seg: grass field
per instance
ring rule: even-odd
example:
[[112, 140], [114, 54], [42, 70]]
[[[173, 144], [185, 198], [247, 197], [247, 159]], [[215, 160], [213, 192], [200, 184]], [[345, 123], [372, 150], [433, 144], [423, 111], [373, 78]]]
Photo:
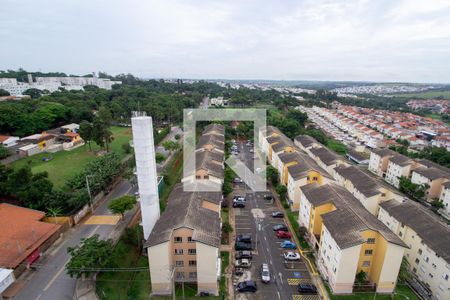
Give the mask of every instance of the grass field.
[[[62, 151], [55, 153], [42, 153], [29, 157], [24, 158], [13, 163], [12, 168], [18, 168], [28, 164], [31, 168], [33, 173], [46, 171], [55, 187], [62, 188], [67, 180], [82, 170], [85, 165], [96, 158], [95, 153], [89, 151], [88, 144], [70, 151]], [[110, 146], [112, 150], [119, 154], [121, 157], [125, 155], [122, 145], [129, 142], [131, 138], [131, 128], [121, 127], [112, 127], [111, 129], [113, 133], [114, 139]], [[98, 145], [91, 141], [92, 151], [101, 149]], [[42, 157], [48, 157], [50, 156], [54, 157], [50, 161], [46, 162], [42, 161]]]
[[408, 97], [417, 98], [430, 99], [435, 98], [441, 96], [445, 99], [450, 99], [450, 91], [427, 91], [423, 92], [413, 93], [395, 94], [395, 96], [402, 97]]

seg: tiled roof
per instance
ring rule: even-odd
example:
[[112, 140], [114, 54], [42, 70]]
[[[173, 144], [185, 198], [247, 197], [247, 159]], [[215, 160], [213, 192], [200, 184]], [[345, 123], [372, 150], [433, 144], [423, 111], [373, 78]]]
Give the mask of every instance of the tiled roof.
[[291, 153], [284, 153], [280, 155], [280, 159], [285, 162], [289, 162], [294, 161], [298, 164], [292, 165], [287, 168], [288, 172], [293, 179], [299, 179], [304, 177], [308, 172], [312, 170], [316, 171], [326, 178], [333, 179], [325, 170], [318, 165], [316, 161], [315, 161], [307, 155], [300, 152], [295, 152]]
[[224, 168], [223, 166], [224, 154], [220, 152], [212, 151], [197, 151], [196, 154], [196, 170], [202, 169], [207, 171], [211, 175], [220, 178], [224, 178]]
[[336, 210], [321, 215], [324, 225], [328, 230], [340, 248], [343, 249], [361, 244], [366, 241], [362, 234], [365, 230], [371, 230], [379, 232], [388, 242], [393, 243], [406, 248], [406, 244], [392, 232], [379, 220], [365, 209], [363, 205], [349, 192], [345, 188], [333, 183], [320, 186], [314, 183], [301, 187], [302, 192], [311, 204], [316, 207], [328, 203], [332, 203], [336, 208]]
[[188, 192], [183, 190], [183, 184], [177, 184], [174, 188], [169, 197], [167, 207], [158, 220], [145, 244], [145, 247], [151, 247], [169, 241], [174, 229], [185, 227], [189, 228], [193, 230], [193, 240], [215, 247], [220, 247], [220, 220], [219, 213], [201, 206], [204, 200], [215, 203], [219, 205], [222, 198], [222, 192]]
[[337, 173], [344, 178], [352, 183], [356, 190], [357, 190], [365, 196], [368, 197], [374, 196], [382, 193], [379, 189], [380, 187], [377, 182], [364, 172], [358, 168], [354, 166], [349, 166], [347, 167], [343, 166], [339, 166], [335, 168], [336, 173]]
[[319, 158], [325, 165], [329, 166], [333, 164], [342, 159], [341, 157], [332, 151], [325, 147], [321, 147], [319, 148], [314, 148], [310, 149], [311, 153], [315, 156]]
[[213, 145], [214, 148], [219, 150], [224, 151], [224, 136], [220, 135], [207, 134], [201, 136], [197, 144], [197, 149], [203, 148], [206, 145]]
[[428, 179], [432, 181], [436, 179], [443, 178], [445, 178], [450, 179], [450, 173], [444, 171], [433, 167], [429, 168], [423, 167], [419, 167], [413, 171]]
[[318, 144], [318, 143], [313, 137], [306, 135], [299, 135], [295, 137], [295, 141], [298, 141], [303, 147], [307, 148], [314, 144], [314, 143]]
[[59, 229], [61, 225], [39, 221], [45, 217], [45, 213], [40, 211], [25, 208], [4, 203], [0, 203], [0, 210], [0, 267], [15, 268], [21, 263], [34, 251], [53, 235]]
[[450, 229], [443, 223], [431, 212], [419, 204], [409, 200], [402, 202], [398, 202], [394, 200], [390, 200], [379, 204], [385, 210], [393, 217], [400, 222], [406, 225], [416, 232], [418, 236], [422, 239], [427, 246], [433, 250], [436, 254], [444, 259], [448, 263], [450, 263]]
[[223, 125], [219, 124], [217, 124], [213, 123], [206, 126], [202, 134], [204, 135], [206, 134], [210, 134], [216, 132], [221, 135], [225, 135], [225, 128]]

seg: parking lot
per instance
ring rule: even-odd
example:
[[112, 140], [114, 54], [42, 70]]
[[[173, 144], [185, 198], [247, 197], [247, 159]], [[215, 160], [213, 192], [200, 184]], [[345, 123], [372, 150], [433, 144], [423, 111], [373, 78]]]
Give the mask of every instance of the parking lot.
[[[300, 295], [297, 290], [298, 283], [312, 283], [307, 267], [303, 258], [298, 261], [292, 262], [286, 262], [283, 253], [290, 250], [282, 249], [280, 245], [284, 239], [277, 238], [276, 233], [273, 229], [273, 226], [279, 224], [285, 224], [285, 218], [273, 218], [272, 213], [280, 210], [274, 201], [265, 199], [264, 195], [270, 195], [270, 192], [254, 192], [249, 190], [243, 183], [238, 184], [234, 184], [233, 196], [245, 196], [246, 203], [244, 208], [233, 208], [235, 223], [235, 231], [236, 235], [243, 234], [250, 234], [252, 238], [253, 252], [252, 263], [250, 268], [245, 270], [242, 275], [238, 276], [234, 275], [233, 280], [234, 284], [246, 280], [255, 280], [258, 289], [256, 293], [236, 293], [235, 299], [303, 299], [310, 300], [319, 299], [319, 295]], [[244, 143], [238, 143], [239, 152], [238, 157], [250, 165], [253, 158], [253, 154], [249, 152], [250, 147], [246, 147]], [[262, 263], [268, 263], [270, 274], [270, 283], [264, 283], [261, 280], [260, 271]]]

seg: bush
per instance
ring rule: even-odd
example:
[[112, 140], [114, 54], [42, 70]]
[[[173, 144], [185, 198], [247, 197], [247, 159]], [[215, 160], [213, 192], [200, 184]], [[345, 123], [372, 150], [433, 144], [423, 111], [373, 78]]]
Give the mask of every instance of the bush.
[[155, 157], [156, 163], [161, 163], [167, 158], [161, 153], [156, 153]]
[[122, 146], [122, 148], [126, 154], [130, 154], [132, 150], [132, 148], [129, 143], [124, 143]]

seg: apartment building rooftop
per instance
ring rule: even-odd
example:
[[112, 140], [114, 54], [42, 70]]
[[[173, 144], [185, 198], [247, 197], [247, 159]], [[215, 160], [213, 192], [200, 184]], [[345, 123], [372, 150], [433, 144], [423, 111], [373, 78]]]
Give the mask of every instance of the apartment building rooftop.
[[300, 144], [306, 148], [310, 147], [311, 146], [315, 143], [319, 143], [312, 137], [307, 135], [299, 135], [295, 137], [294, 140], [299, 142]]
[[196, 170], [202, 169], [208, 171], [208, 174], [212, 175], [219, 178], [224, 178], [224, 168], [222, 164], [224, 158], [224, 154], [220, 152], [214, 151], [201, 151], [196, 153]]
[[278, 136], [278, 141], [276, 144], [272, 145], [272, 148], [273, 152], [278, 153], [276, 152], [282, 151], [287, 147], [294, 147], [294, 145], [292, 141], [290, 139], [283, 135], [279, 135], [281, 136]]
[[450, 173], [440, 169], [438, 169], [434, 167], [429, 168], [425, 167], [420, 167], [414, 170], [414, 172], [415, 172], [426, 178], [430, 180], [434, 180], [440, 178], [445, 178], [450, 179]]
[[221, 135], [225, 135], [225, 128], [223, 125], [219, 124], [216, 124], [215, 123], [207, 125], [202, 133], [203, 135], [208, 134], [214, 133], [215, 132]]
[[390, 160], [390, 162], [392, 162], [397, 165], [402, 166], [406, 166], [412, 163], [412, 160], [406, 156], [402, 155], [403, 154], [396, 153]]
[[203, 202], [206, 201], [219, 205], [222, 198], [222, 192], [186, 192], [183, 188], [183, 184], [177, 184], [174, 188], [169, 197], [167, 206], [152, 231], [144, 246], [149, 247], [163, 243], [171, 239], [172, 231], [179, 228], [186, 227], [193, 230], [193, 240], [215, 247], [220, 247], [220, 220], [219, 213], [203, 206]]
[[211, 134], [201, 135], [197, 144], [197, 149], [203, 148], [207, 145], [211, 145], [215, 148], [220, 149], [218, 150], [224, 151], [224, 136]]
[[325, 147], [321, 147], [319, 148], [313, 148], [310, 150], [313, 155], [318, 157], [324, 164], [328, 166], [333, 164], [338, 161], [342, 158], [337, 154]]
[[363, 205], [348, 191], [344, 188], [334, 183], [320, 186], [316, 183], [312, 183], [305, 186], [301, 187], [303, 193], [313, 206], [319, 206], [328, 203], [332, 203], [336, 208], [336, 210], [321, 215], [324, 224], [340, 248], [344, 249], [364, 243], [366, 240], [361, 233], [367, 230], [371, 230], [379, 232], [387, 241], [398, 245], [407, 248], [407, 245], [379, 220], [365, 209]]
[[264, 134], [262, 135], [266, 137], [269, 136], [274, 133], [278, 134], [282, 134], [280, 130], [276, 127], [272, 126], [267, 126], [259, 130]]
[[331, 175], [330, 175], [322, 168], [312, 159], [308, 156], [300, 152], [293, 152], [289, 153], [284, 153], [280, 154], [280, 160], [284, 163], [295, 161], [297, 164], [289, 166], [287, 169], [289, 174], [295, 179], [303, 178], [309, 171], [314, 170], [318, 172], [323, 176], [330, 179], [333, 179]]
[[354, 187], [366, 197], [370, 197], [381, 193], [379, 189], [380, 187], [377, 182], [377, 181], [372, 178], [367, 174], [358, 168], [354, 166], [349, 166], [347, 167], [343, 166], [339, 166], [335, 168], [336, 173], [348, 180], [352, 183]]
[[434, 214], [423, 207], [421, 205], [410, 200], [407, 200], [400, 202], [394, 200], [390, 200], [380, 204], [380, 206], [396, 219], [414, 230], [424, 242], [429, 247], [439, 256], [440, 256], [448, 263], [450, 263], [450, 228], [448, 228], [446, 224], [442, 223]]

